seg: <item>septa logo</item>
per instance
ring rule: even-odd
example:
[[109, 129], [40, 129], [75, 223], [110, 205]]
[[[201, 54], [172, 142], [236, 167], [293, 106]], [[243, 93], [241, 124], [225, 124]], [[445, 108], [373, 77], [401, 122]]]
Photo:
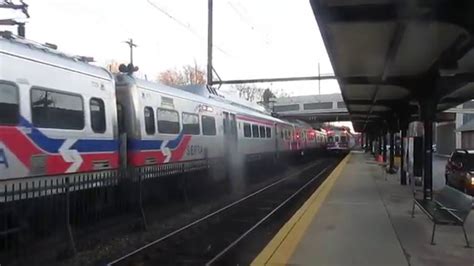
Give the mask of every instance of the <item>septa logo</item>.
[[2, 164], [6, 166], [7, 169], [9, 167], [8, 162], [4, 149], [1, 149], [0, 147], [0, 165], [2, 165]]

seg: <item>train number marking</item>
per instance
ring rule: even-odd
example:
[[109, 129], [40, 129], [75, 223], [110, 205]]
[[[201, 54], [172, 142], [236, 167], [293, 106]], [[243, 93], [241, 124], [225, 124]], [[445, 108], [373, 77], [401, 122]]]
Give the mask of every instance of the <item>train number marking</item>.
[[186, 154], [188, 156], [200, 155], [201, 154], [205, 151], [204, 150], [203, 146], [199, 145], [191, 145], [187, 147]]
[[4, 149], [1, 149], [0, 147], [0, 165], [5, 165], [6, 168], [9, 168], [8, 160], [7, 159]]

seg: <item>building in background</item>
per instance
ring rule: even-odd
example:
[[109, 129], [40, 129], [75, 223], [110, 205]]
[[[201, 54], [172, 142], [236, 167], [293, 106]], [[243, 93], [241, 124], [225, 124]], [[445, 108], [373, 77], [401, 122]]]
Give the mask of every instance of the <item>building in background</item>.
[[436, 129], [434, 132], [435, 136], [436, 150], [438, 154], [444, 155], [448, 155], [456, 149], [462, 148], [465, 149], [474, 149], [474, 101], [470, 101], [451, 109], [448, 110], [444, 113], [450, 113], [455, 115], [453, 121], [447, 121], [436, 123]]
[[456, 126], [456, 148], [470, 149], [474, 149], [474, 101], [470, 101], [462, 105], [462, 112], [457, 113]]

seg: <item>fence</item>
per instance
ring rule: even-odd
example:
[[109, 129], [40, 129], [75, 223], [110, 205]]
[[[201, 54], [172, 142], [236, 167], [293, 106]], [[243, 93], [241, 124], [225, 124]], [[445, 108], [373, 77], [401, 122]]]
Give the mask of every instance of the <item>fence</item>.
[[144, 209], [144, 204], [153, 204], [157, 199], [157, 191], [161, 185], [162, 177], [208, 169], [218, 161], [201, 160], [180, 163], [150, 166], [139, 168], [74, 174], [70, 175], [49, 177], [38, 177], [25, 179], [5, 180], [0, 183], [0, 261], [6, 261], [24, 254], [27, 248], [29, 254], [34, 243], [40, 241], [51, 241], [53, 247], [58, 247], [64, 250], [66, 255], [72, 255], [76, 253], [76, 247], [74, 239], [74, 229], [92, 226], [103, 220], [126, 214], [137, 219], [145, 230], [147, 225]]

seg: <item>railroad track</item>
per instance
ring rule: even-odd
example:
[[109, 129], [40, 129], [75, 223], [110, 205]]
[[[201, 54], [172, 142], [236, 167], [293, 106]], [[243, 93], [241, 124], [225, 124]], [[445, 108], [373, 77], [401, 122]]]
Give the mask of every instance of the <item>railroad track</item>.
[[169, 264], [178, 265], [183, 264], [214, 265], [221, 264], [227, 254], [264, 223], [269, 221], [275, 214], [281, 211], [304, 192], [311, 192], [319, 185], [341, 159], [330, 158], [310, 165], [297, 172], [281, 178], [270, 184], [201, 218], [159, 238], [108, 263], [107, 265], [158, 265]]

